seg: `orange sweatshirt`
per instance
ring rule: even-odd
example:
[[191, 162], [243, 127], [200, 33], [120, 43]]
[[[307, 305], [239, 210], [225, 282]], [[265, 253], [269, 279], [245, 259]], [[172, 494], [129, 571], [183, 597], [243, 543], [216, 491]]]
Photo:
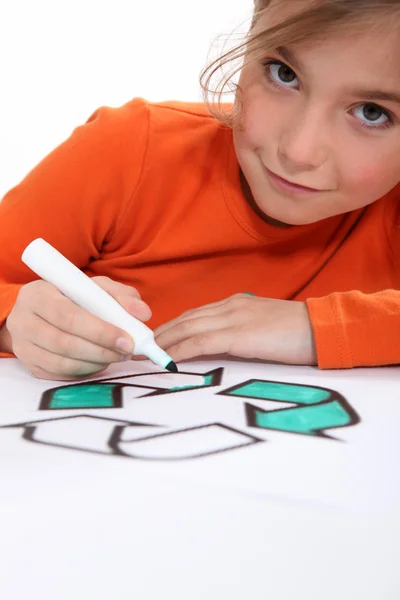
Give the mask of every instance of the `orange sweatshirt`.
[[137, 288], [154, 313], [149, 325], [154, 328], [188, 309], [225, 298], [237, 292], [250, 292], [263, 297], [307, 301], [315, 338], [319, 367], [325, 368], [400, 364], [400, 186], [367, 208], [331, 218], [315, 224], [281, 229], [264, 222], [245, 201], [239, 181], [239, 166], [235, 155], [231, 130], [218, 124], [202, 104], [173, 102], [151, 104], [142, 99], [135, 99], [118, 108], [101, 107], [63, 143], [30, 172], [22, 182], [7, 193], [0, 205], [0, 326], [10, 312], [21, 286], [37, 278], [20, 260], [24, 249], [35, 237], [42, 237], [57, 248], [89, 276], [104, 275]]

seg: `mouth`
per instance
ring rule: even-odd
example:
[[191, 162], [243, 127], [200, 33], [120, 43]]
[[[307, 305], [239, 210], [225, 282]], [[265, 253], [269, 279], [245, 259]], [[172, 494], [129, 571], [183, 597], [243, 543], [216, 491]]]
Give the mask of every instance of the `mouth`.
[[312, 194], [327, 191], [321, 189], [313, 188], [297, 184], [289, 181], [279, 176], [270, 170], [266, 167], [264, 167], [269, 177], [270, 181], [281, 189], [294, 192], [301, 193], [305, 193]]

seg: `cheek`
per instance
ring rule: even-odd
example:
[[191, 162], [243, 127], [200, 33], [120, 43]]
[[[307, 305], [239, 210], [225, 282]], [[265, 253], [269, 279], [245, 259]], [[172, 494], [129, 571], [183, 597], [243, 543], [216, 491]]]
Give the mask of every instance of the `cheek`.
[[242, 122], [241, 140], [248, 150], [254, 150], [263, 146], [263, 140], [265, 140], [266, 129], [265, 120], [265, 113], [260, 109], [258, 109], [253, 105], [250, 111], [250, 107], [244, 112]]
[[246, 77], [241, 83], [244, 90], [242, 111], [240, 117], [240, 122], [241, 128], [240, 137], [243, 145], [248, 150], [253, 150], [261, 149], [265, 146], [266, 140], [271, 141], [274, 136], [274, 128], [279, 120], [277, 116], [278, 107], [276, 102], [267, 95], [262, 85], [249, 77], [249, 82]]
[[344, 166], [342, 171], [343, 175], [342, 181], [343, 185], [343, 190], [353, 195], [359, 199], [365, 199], [365, 204], [369, 203], [383, 196], [399, 183], [400, 177], [400, 161], [395, 155], [385, 156], [376, 157], [380, 154], [378, 152], [368, 160], [348, 160]]

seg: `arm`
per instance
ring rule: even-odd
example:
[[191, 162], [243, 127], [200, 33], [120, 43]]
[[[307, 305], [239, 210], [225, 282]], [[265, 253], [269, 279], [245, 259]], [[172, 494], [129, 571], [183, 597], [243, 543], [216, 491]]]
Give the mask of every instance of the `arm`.
[[[389, 289], [371, 294], [365, 294], [358, 291], [335, 293], [325, 297], [308, 299], [307, 304], [314, 335], [319, 367], [324, 369], [379, 366], [400, 364], [400, 289]], [[386, 216], [385, 231], [382, 232], [382, 243], [389, 245], [387, 254], [400, 278], [400, 185], [390, 195]]]
[[29, 173], [21, 183], [9, 191], [0, 203], [0, 318], [0, 356], [10, 355], [11, 345], [5, 322], [13, 307], [21, 287], [27, 283], [38, 278], [21, 262], [21, 255], [26, 246], [36, 237], [43, 237], [62, 252], [70, 260], [83, 270], [93, 261], [100, 257], [104, 245], [113, 235], [139, 181], [147, 142], [148, 121], [146, 104], [141, 100], [135, 100], [118, 109], [104, 107], [96, 111], [84, 125], [75, 129], [69, 139], [55, 149]]
[[3, 356], [12, 356], [12, 342], [11, 337], [6, 327], [6, 326], [5, 322], [0, 328], [0, 357]]
[[309, 299], [307, 304], [312, 325], [317, 353], [319, 367], [323, 369], [379, 366], [396, 364], [400, 364], [400, 291], [392, 290], [387, 290], [374, 294], [366, 294], [356, 291], [332, 294], [326, 297]]
[[[10, 283], [0, 276], [0, 358], [12, 356], [12, 347], [11, 338], [6, 326], [5, 322], [15, 303], [22, 284]], [[0, 264], [4, 257], [0, 255]], [[0, 216], [1, 214], [1, 209], [2, 205], [0, 202]], [[0, 222], [0, 231], [1, 229], [1, 220]]]

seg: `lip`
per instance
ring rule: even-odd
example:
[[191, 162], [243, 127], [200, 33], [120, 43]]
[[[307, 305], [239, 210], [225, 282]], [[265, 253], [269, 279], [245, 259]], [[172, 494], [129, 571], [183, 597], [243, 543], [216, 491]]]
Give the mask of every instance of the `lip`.
[[295, 184], [277, 175], [271, 171], [266, 167], [264, 167], [269, 177], [270, 181], [281, 189], [288, 191], [299, 193], [308, 194], [313, 194], [324, 191], [319, 189], [306, 187], [301, 185]]

